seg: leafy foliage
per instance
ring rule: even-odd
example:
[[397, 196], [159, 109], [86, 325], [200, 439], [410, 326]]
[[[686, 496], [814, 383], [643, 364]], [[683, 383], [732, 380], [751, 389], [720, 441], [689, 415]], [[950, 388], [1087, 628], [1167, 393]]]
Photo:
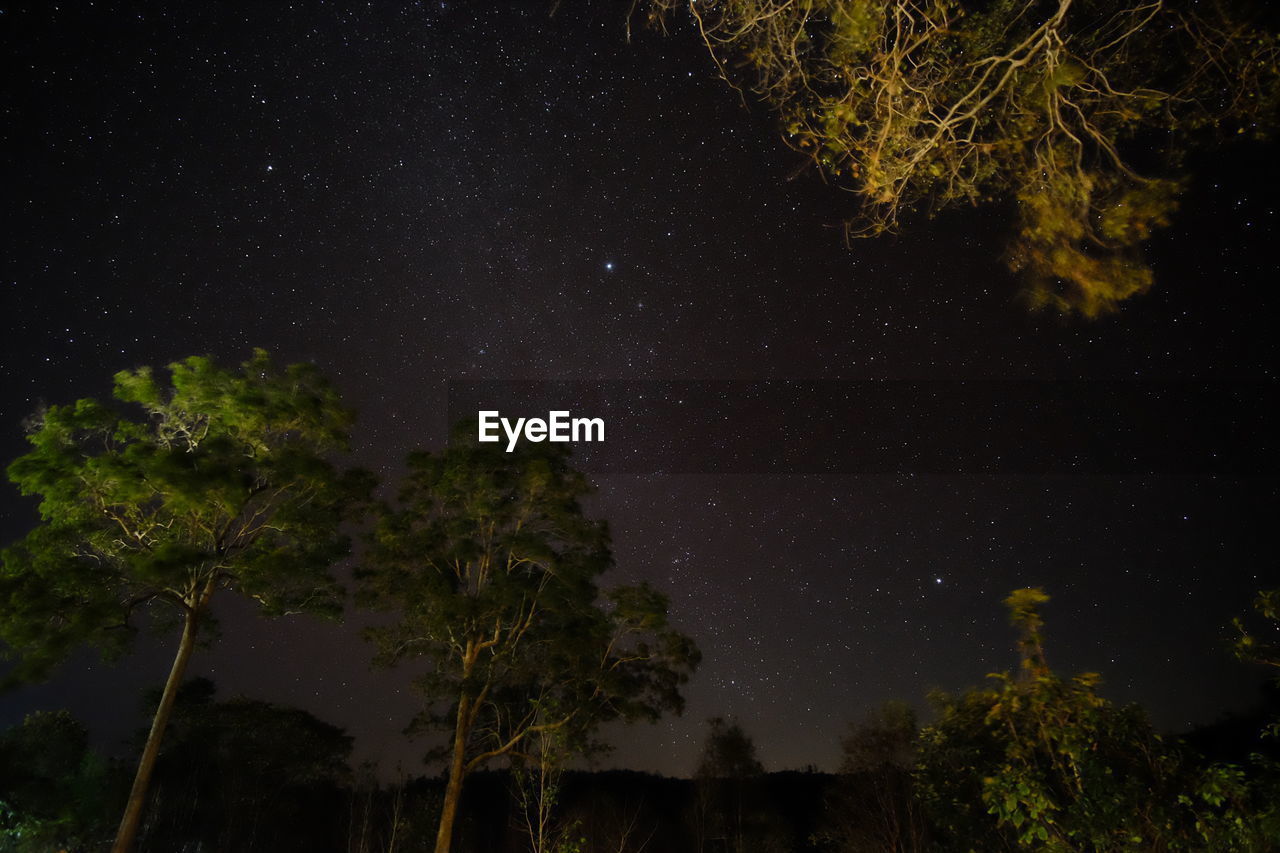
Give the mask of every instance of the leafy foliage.
[[83, 642], [95, 643], [109, 652], [121, 652], [132, 634], [135, 610], [154, 604], [162, 617], [202, 611], [216, 589], [233, 589], [257, 600], [270, 615], [301, 610], [333, 616], [341, 611], [340, 589], [328, 574], [329, 566], [347, 552], [348, 544], [337, 528], [352, 500], [369, 486], [364, 475], [340, 473], [324, 456], [344, 448], [352, 415], [310, 364], [277, 370], [262, 350], [238, 372], [218, 368], [209, 358], [195, 357], [169, 366], [167, 383], [148, 367], [115, 376], [115, 406], [88, 399], [40, 413], [28, 437], [33, 449], [8, 467], [9, 478], [27, 495], [39, 495], [42, 524], [4, 552], [0, 579], [0, 634], [5, 654], [20, 658], [10, 680], [39, 679]]
[[95, 845], [110, 834], [116, 780], [107, 763], [88, 747], [87, 731], [66, 711], [32, 713], [20, 724], [0, 735], [0, 849], [17, 853], [40, 853]]
[[686, 6], [723, 76], [737, 78], [730, 66], [740, 62], [755, 93], [781, 114], [789, 142], [858, 194], [862, 208], [847, 230], [855, 237], [895, 230], [904, 212], [1004, 200], [1016, 208], [1014, 236], [1006, 256], [1010, 267], [1026, 276], [1033, 303], [1094, 316], [1151, 287], [1154, 277], [1137, 252], [1154, 231], [1167, 226], [1177, 205], [1185, 154], [1192, 145], [1217, 135], [1259, 134], [1277, 108], [1277, 39], [1236, 3], [1154, 2], [1111, 3], [1100, 0], [999, 0], [983, 3], [952, 0], [737, 0], [650, 0], [657, 18]]
[[518, 754], [510, 756], [512, 792], [516, 807], [515, 822], [517, 829], [527, 837], [530, 853], [581, 853], [580, 822], [561, 816], [565, 765], [575, 756], [565, 728], [541, 728], [540, 723], [561, 718], [564, 712], [552, 703], [538, 708], [534, 732], [526, 738]]
[[1140, 708], [1114, 706], [1097, 694], [1098, 675], [1090, 673], [1063, 680], [1041, 664], [1038, 606], [1049, 599], [1039, 590], [1023, 590], [1008, 599], [1015, 624], [1024, 627], [1024, 674], [995, 674], [996, 687], [937, 699], [938, 722], [922, 730], [917, 779], [921, 796], [947, 849], [1030, 849], [1052, 851], [1236, 850], [1268, 850], [1268, 816], [1240, 768], [1229, 765], [1203, 766], [1187, 749], [1156, 734]]
[[[1280, 669], [1280, 588], [1260, 591], [1254, 601], [1254, 610], [1259, 618], [1256, 625], [1247, 625], [1245, 619], [1237, 618], [1233, 623], [1238, 633], [1234, 643], [1234, 649], [1237, 657], [1242, 660]], [[1270, 738], [1280, 738], [1280, 719], [1275, 719], [1266, 727], [1265, 732]]]
[[1250, 631], [1243, 619], [1236, 619], [1234, 623], [1239, 633], [1235, 646], [1236, 655], [1244, 660], [1260, 663], [1280, 669], [1280, 588], [1260, 592], [1254, 601], [1254, 609], [1261, 619], [1259, 625]]

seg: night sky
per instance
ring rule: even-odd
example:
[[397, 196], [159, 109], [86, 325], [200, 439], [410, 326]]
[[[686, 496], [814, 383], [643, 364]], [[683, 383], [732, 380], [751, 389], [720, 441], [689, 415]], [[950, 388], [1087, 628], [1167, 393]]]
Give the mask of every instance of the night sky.
[[[449, 380], [905, 380], [1099, 380], [1250, 383], [1275, 393], [1275, 149], [1243, 143], [1202, 157], [1176, 223], [1150, 246], [1158, 287], [1096, 323], [1030, 313], [999, 259], [1008, 211], [994, 207], [911, 221], [902, 236], [844, 246], [839, 227], [854, 201], [786, 148], [764, 107], [744, 107], [682, 22], [665, 38], [636, 22], [628, 44], [625, 3], [565, 2], [552, 3], [300, 4], [35, 4], [1, 6], [5, 240], [0, 456], [11, 460], [24, 449], [21, 420], [39, 405], [107, 394], [114, 371], [204, 353], [234, 364], [262, 345], [283, 361], [314, 360], [360, 412], [357, 461], [393, 481], [408, 450], [441, 447], [447, 433]], [[684, 717], [611, 734], [618, 747], [606, 763], [685, 775], [693, 769], [707, 716], [733, 714], [754, 737], [766, 768], [834, 767], [844, 724], [891, 697], [923, 707], [929, 689], [969, 687], [1017, 660], [1000, 599], [1016, 586], [1046, 586], [1050, 662], [1060, 671], [1100, 670], [1107, 697], [1146, 704], [1158, 725], [1176, 731], [1253, 703], [1263, 674], [1230, 659], [1230, 622], [1263, 586], [1275, 584], [1276, 460], [1259, 449], [1256, 470], [993, 471], [896, 470], [822, 475], [778, 473], [601, 473], [591, 512], [611, 520], [618, 566], [610, 581], [650, 580], [671, 595], [672, 614], [704, 651]], [[419, 772], [422, 748], [400, 735], [418, 702], [403, 672], [370, 672], [356, 613], [341, 627], [297, 617], [268, 623], [224, 596], [222, 637], [192, 663], [222, 691], [299, 705], [357, 736], [357, 756]], [[147, 641], [114, 669], [80, 654], [51, 683], [0, 696], [0, 727], [37, 708], [70, 707], [108, 747], [140, 726], [140, 693], [167, 673], [172, 639]], [[34, 522], [33, 506], [7, 487], [0, 505], [0, 538], [12, 542]], [[1226, 415], [1229, 439], [1247, 461], [1262, 436]], [[818, 427], [796, 412], [795, 430]]]

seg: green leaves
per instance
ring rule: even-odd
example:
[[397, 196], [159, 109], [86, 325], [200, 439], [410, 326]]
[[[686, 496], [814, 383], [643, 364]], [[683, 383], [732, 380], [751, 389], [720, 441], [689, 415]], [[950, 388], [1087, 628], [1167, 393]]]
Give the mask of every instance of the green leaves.
[[1257, 626], [1249, 626], [1244, 619], [1238, 618], [1232, 621], [1239, 634], [1234, 643], [1234, 651], [1239, 659], [1280, 668], [1280, 588], [1259, 592], [1254, 602], [1254, 609], [1258, 618]]
[[[521, 444], [513, 453], [474, 440], [474, 430], [460, 428], [445, 453], [411, 455], [397, 504], [380, 510], [359, 575], [359, 601], [395, 613], [392, 623], [369, 630], [380, 661], [389, 664], [409, 658], [427, 658], [433, 668], [420, 684], [431, 706], [451, 702], [470, 705], [472, 719], [459, 718], [457, 704], [447, 712], [429, 711], [421, 721], [449, 727], [462, 726], [473, 743], [487, 743], [504, 754], [526, 735], [538, 708], [557, 707], [562, 713], [556, 724], [587, 728], [606, 718], [649, 719], [682, 706], [679, 688], [698, 661], [693, 642], [668, 625], [666, 598], [648, 586], [621, 588], [602, 596], [597, 581], [612, 564], [607, 526], [584, 515], [580, 502], [591, 490], [582, 474], [572, 469], [561, 445]], [[475, 746], [468, 754], [475, 757], [487, 751]]]
[[85, 537], [77, 525], [39, 527], [24, 539], [0, 553], [0, 641], [0, 656], [17, 659], [0, 686], [7, 688], [22, 683], [40, 680], [85, 642], [94, 645], [109, 659], [125, 651], [133, 635], [115, 587], [102, 581], [103, 569], [99, 561], [83, 552]]
[[331, 614], [340, 610], [340, 591], [327, 570], [349, 550], [339, 526], [372, 486], [368, 474], [338, 471], [327, 455], [345, 449], [353, 416], [312, 365], [277, 368], [263, 350], [237, 370], [222, 369], [205, 357], [192, 357], [159, 372], [146, 368], [116, 374], [113, 404], [84, 399], [69, 406], [54, 406], [38, 416], [28, 437], [32, 450], [9, 465], [8, 475], [24, 494], [37, 496], [43, 524], [4, 552], [0, 583], [2, 653], [22, 658], [13, 678], [39, 678], [82, 642], [117, 651], [128, 641], [135, 610], [157, 606], [187, 613], [202, 610], [214, 590], [234, 590], [260, 601], [270, 614], [300, 609]]
[[1021, 849], [1051, 851], [1266, 850], [1262, 813], [1251, 800], [1257, 796], [1238, 767], [1206, 764], [1184, 747], [1158, 736], [1139, 707], [1117, 707], [1098, 695], [1099, 675], [1089, 672], [1065, 680], [1043, 666], [1039, 607], [1049, 599], [1040, 588], [1015, 591], [1007, 600], [1014, 626], [1021, 630], [1024, 656], [1034, 652], [1040, 662], [1017, 675], [996, 674], [994, 687], [938, 699], [938, 721], [922, 731], [916, 782], [942, 836], [942, 849]]

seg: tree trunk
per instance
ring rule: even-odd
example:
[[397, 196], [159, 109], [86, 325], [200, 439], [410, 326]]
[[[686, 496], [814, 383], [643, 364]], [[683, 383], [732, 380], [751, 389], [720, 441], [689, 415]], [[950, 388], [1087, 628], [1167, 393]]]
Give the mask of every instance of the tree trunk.
[[451, 760], [443, 803], [435, 848], [435, 853], [450, 853], [453, 827], [459, 802], [465, 766], [465, 750], [469, 732], [467, 723], [470, 712], [470, 699], [464, 694], [460, 699], [456, 721]]
[[192, 608], [186, 613], [181, 639], [166, 683], [138, 766], [125, 810], [112, 849], [112, 853], [130, 853], [133, 847], [146, 801], [151, 777], [163, 735], [195, 644], [198, 609]]
[[387, 853], [395, 853], [397, 845], [399, 825], [403, 806], [405, 781], [402, 777], [395, 794], [392, 805], [391, 824], [391, 831], [387, 849]]

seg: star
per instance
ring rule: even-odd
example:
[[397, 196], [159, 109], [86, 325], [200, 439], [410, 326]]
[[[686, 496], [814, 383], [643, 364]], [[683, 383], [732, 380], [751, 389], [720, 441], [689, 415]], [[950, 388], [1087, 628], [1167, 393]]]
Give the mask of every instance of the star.
[[[231, 366], [262, 345], [284, 362], [312, 361], [360, 414], [358, 450], [393, 492], [408, 451], [443, 447], [449, 414], [445, 380], [675, 379], [636, 389], [611, 436], [619, 475], [593, 471], [592, 517], [609, 521], [619, 582], [651, 582], [671, 598], [671, 622], [704, 646], [685, 717], [669, 722], [682, 749], [660, 754], [651, 733], [627, 729], [611, 762], [686, 776], [696, 765], [706, 716], [752, 713], [750, 732], [774, 766], [836, 766], [838, 726], [798, 738], [785, 708], [852, 717], [889, 698], [921, 704], [931, 687], [957, 688], [1014, 664], [1000, 599], [1011, 590], [1041, 583], [1054, 598], [1045, 614], [1052, 635], [1085, 650], [1094, 637], [1117, 661], [1103, 674], [1144, 702], [1164, 727], [1255, 698], [1246, 677], [1226, 693], [1217, 627], [1245, 611], [1264, 579], [1266, 518], [1275, 513], [1275, 478], [1230, 482], [1177, 477], [1041, 477], [1014, 460], [1010, 478], [948, 477], [948, 457], [907, 448], [866, 421], [833, 416], [888, 393], [905, 425], [955, 378], [1275, 376], [1269, 242], [1277, 218], [1257, 175], [1274, 176], [1274, 150], [1218, 160], [1167, 234], [1153, 299], [1100, 323], [1030, 321], [1011, 297], [1023, 285], [992, 258], [1000, 210], [915, 224], [894, 240], [843, 241], [829, 226], [852, 215], [848, 197], [809, 173], [790, 181], [765, 111], [741, 111], [699, 45], [668, 43], [657, 66], [605, 34], [593, 12], [522, 17], [496, 5], [430, 1], [387, 15], [357, 3], [321, 17], [281, 4], [244, 4], [249, 43], [183, 6], [126, 39], [57, 39], [28, 54], [15, 143], [31, 155], [10, 182], [24, 214], [12, 218], [5, 284], [18, 301], [0, 377], [21, 388], [0, 399], [6, 465], [24, 447], [22, 420], [40, 405], [109, 394], [112, 372], [204, 352]], [[401, 735], [420, 698], [395, 671], [372, 672], [357, 629], [245, 617], [226, 633], [250, 649], [323, 630], [323, 652], [244, 658], [233, 643], [199, 653], [225, 694], [267, 695], [327, 719], [335, 709], [311, 697], [351, 678], [397, 706], [371, 702], [343, 717], [361, 756], [415, 750]], [[98, 704], [77, 673], [55, 685], [103, 743], [132, 732], [138, 695], [161, 671], [140, 665]], [[783, 463], [829, 443], [851, 442], [852, 475], [890, 449], [896, 477], [757, 473], [775, 427]], [[661, 444], [715, 457], [726, 475], [664, 476], [624, 429], [662, 431]], [[99, 15], [87, 4], [28, 4], [37, 31], [92, 33]], [[697, 394], [679, 397], [680, 380], [728, 379], [724, 393], [749, 398], [730, 421], [711, 420]], [[20, 535], [31, 506], [9, 485], [0, 494], [6, 538]], [[153, 67], [159, 78], [144, 103], [94, 96], [135, 86], [138, 69]], [[1166, 646], [1177, 646], [1183, 683], [1214, 684], [1215, 690], [1167, 691]], [[769, 384], [793, 376], [826, 382], [812, 401]], [[27, 694], [0, 694], [0, 730], [26, 713]], [[954, 572], [956, 589], [932, 598], [922, 591], [931, 567]], [[953, 424], [958, 446], [984, 438], [977, 419]], [[377, 46], [379, 59], [350, 79], [352, 53]], [[1045, 444], [1093, 424], [1045, 423]], [[1202, 283], [1229, 278], [1235, 302]], [[95, 163], [91, 183], [63, 162]], [[915, 377], [892, 391], [863, 381]], [[621, 271], [608, 246], [637, 263]], [[277, 679], [284, 662], [305, 675]], [[277, 156], [289, 174], [274, 182]]]

